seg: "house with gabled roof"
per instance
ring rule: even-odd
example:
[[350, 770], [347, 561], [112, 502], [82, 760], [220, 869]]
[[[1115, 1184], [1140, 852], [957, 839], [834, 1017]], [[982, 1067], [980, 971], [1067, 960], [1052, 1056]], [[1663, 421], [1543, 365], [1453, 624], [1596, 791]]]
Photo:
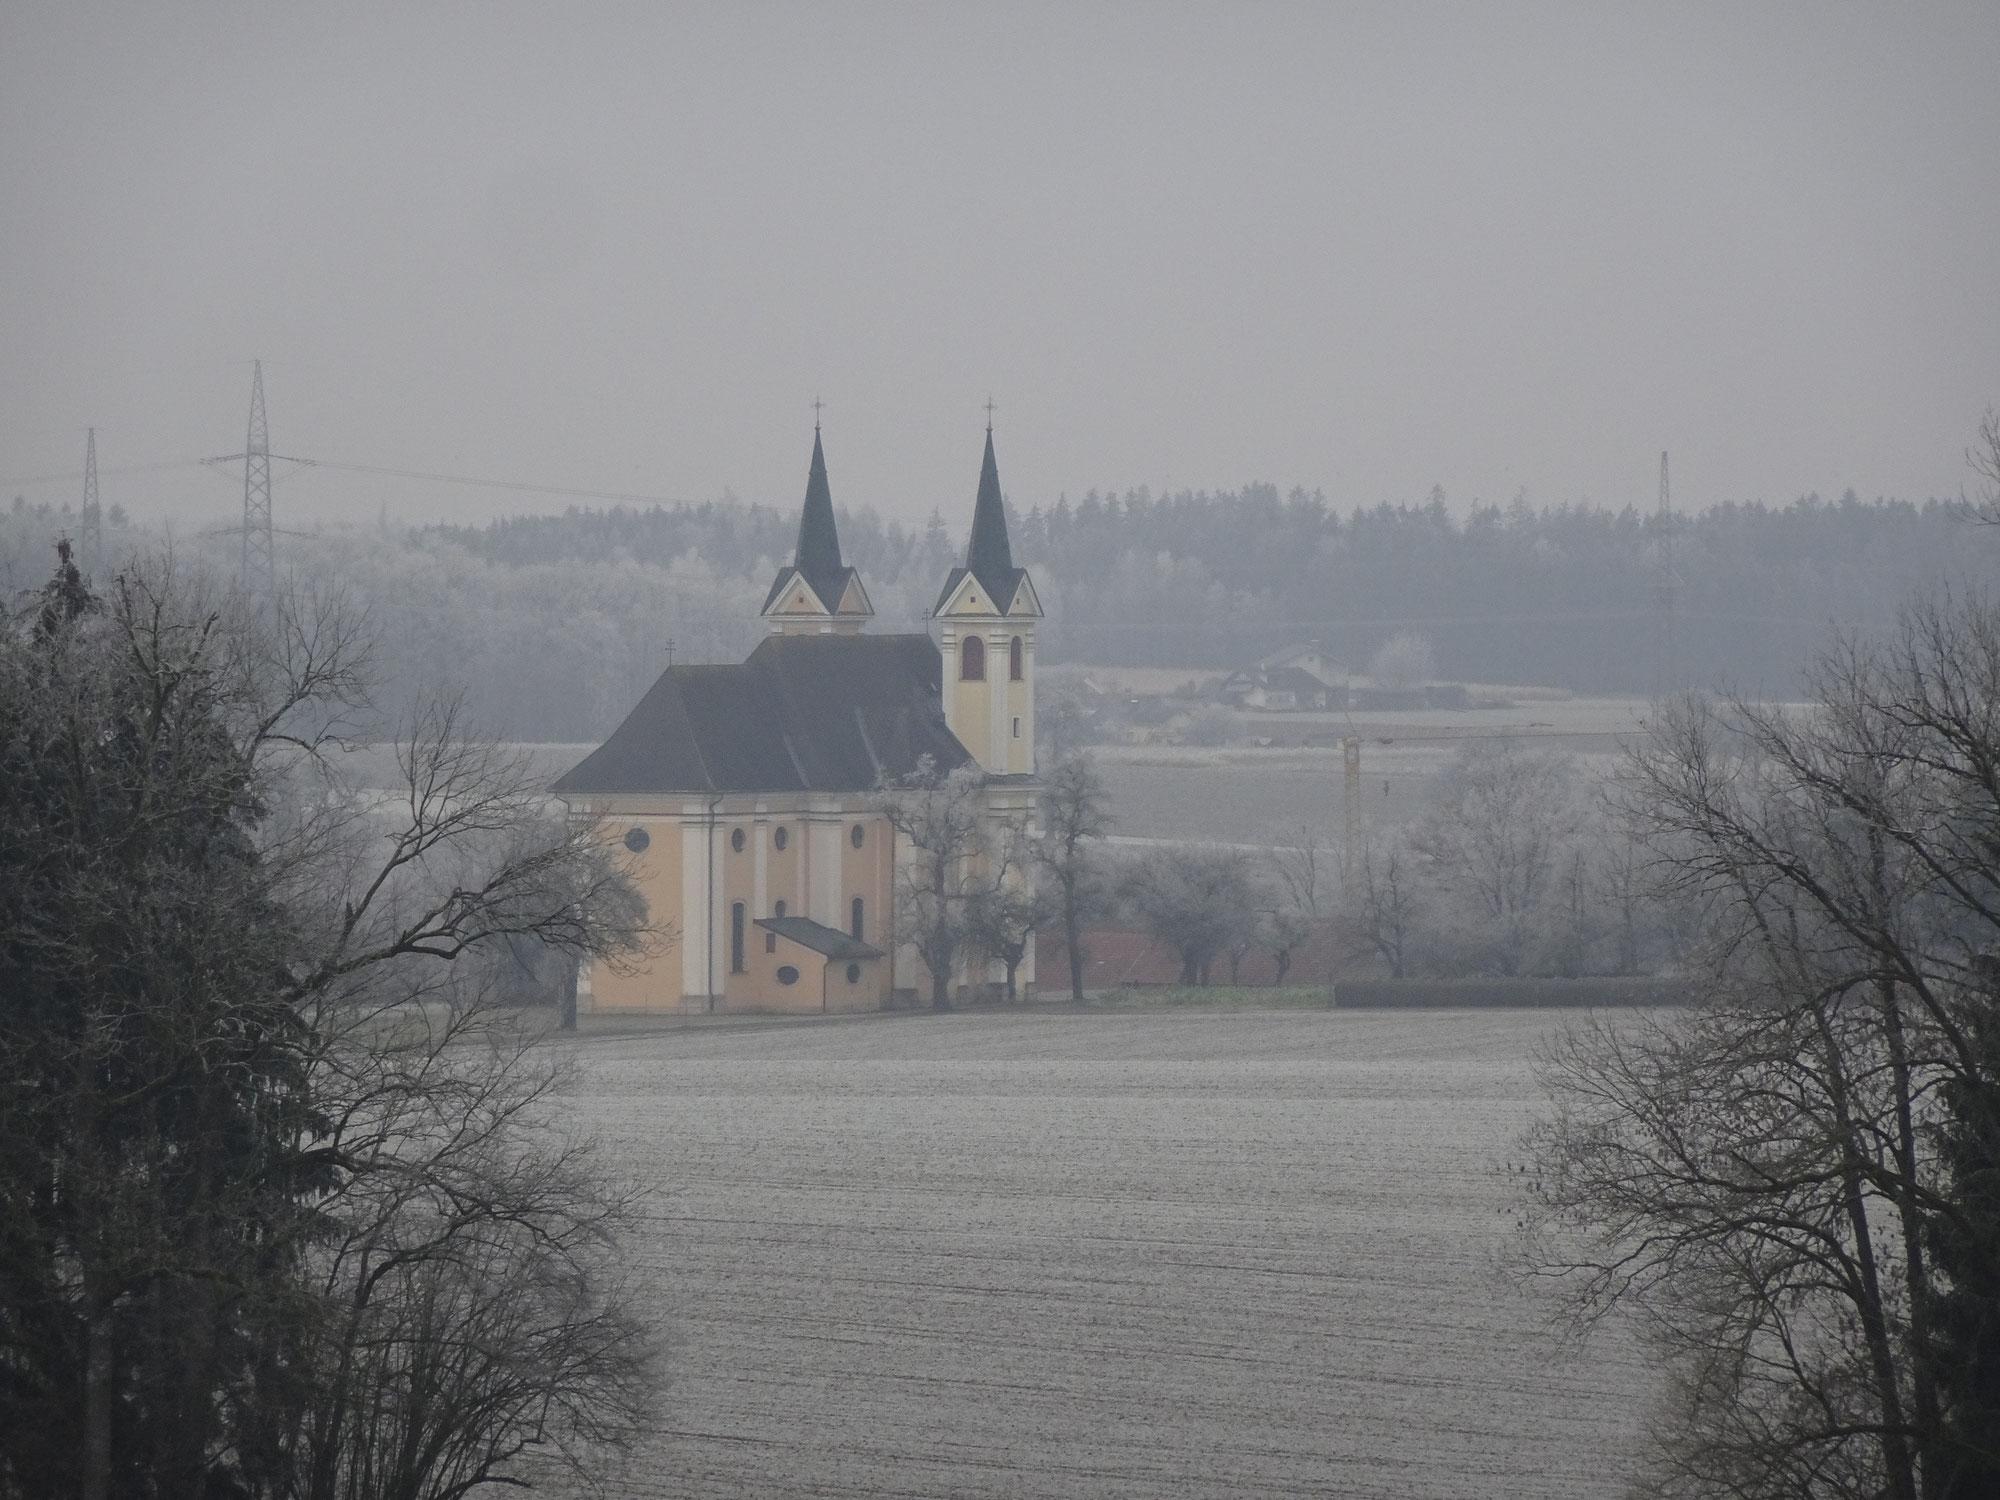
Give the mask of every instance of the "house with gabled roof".
[[1317, 643], [1301, 643], [1272, 654], [1225, 677], [1219, 685], [1219, 695], [1234, 707], [1269, 711], [1336, 710], [1346, 706], [1348, 675], [1345, 668], [1325, 655]]
[[[859, 574], [841, 555], [821, 438], [817, 427], [794, 559], [776, 574], [761, 611], [769, 632], [741, 664], [669, 666], [604, 743], [555, 782], [554, 794], [621, 843], [635, 883], [665, 939], [639, 966], [587, 966], [578, 979], [578, 1009], [588, 1012], [848, 1011], [883, 1008], [929, 988], [919, 958], [897, 932], [896, 871], [910, 853], [871, 801], [876, 788], [929, 764], [947, 771], [975, 762], [983, 769], [987, 815], [997, 824], [1032, 817], [1039, 784], [1035, 776], [1033, 705], [1035, 627], [1042, 613], [1027, 571], [1013, 566], [989, 426], [966, 561], [947, 576], [934, 613], [935, 634], [864, 634], [873, 610]], [[997, 982], [994, 966], [975, 957], [952, 981], [962, 992]], [[1033, 986], [1032, 951], [1016, 980]]]

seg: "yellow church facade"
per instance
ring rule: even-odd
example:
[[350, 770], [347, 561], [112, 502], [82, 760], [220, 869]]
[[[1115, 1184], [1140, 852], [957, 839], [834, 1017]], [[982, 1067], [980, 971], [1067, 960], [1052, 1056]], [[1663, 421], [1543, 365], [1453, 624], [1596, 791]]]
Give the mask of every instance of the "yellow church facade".
[[[977, 763], [986, 815], [995, 833], [1033, 821], [1039, 788], [1034, 764], [1034, 631], [1042, 613], [1026, 571], [1013, 568], [989, 430], [965, 566], [951, 570], [932, 615], [935, 634], [867, 635], [873, 610], [859, 575], [841, 559], [824, 459], [817, 431], [794, 561], [776, 575], [762, 610], [768, 634], [742, 664], [670, 667], [599, 748], [554, 783], [557, 797], [616, 841], [662, 940], [639, 965], [587, 965], [578, 979], [580, 1013], [845, 1012], [909, 1004], [931, 987], [920, 958], [897, 929], [897, 869], [911, 854], [873, 800], [879, 786], [929, 763], [944, 771]], [[952, 981], [960, 996], [994, 988], [1005, 970], [971, 954]], [[1033, 994], [1033, 944], [1016, 977], [1024, 993]]]

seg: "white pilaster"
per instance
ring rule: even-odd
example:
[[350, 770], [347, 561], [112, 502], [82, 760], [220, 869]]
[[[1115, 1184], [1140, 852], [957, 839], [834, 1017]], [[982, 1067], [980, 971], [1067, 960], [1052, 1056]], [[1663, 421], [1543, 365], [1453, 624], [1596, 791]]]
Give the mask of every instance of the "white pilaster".
[[680, 915], [682, 968], [681, 995], [701, 996], [707, 993], [712, 934], [707, 918], [709, 879], [705, 808], [696, 803], [683, 809], [681, 836], [683, 909]]
[[830, 816], [817, 814], [808, 825], [809, 849], [813, 867], [810, 916], [816, 921], [830, 927], [844, 930], [845, 924], [841, 912], [842, 884], [841, 880], [844, 821], [836, 813]]
[[1011, 638], [1003, 623], [987, 628], [987, 646], [989, 713], [989, 753], [984, 757], [986, 766], [991, 772], [1004, 773], [1008, 768], [1008, 741], [1011, 734], [1011, 721], [1007, 703], [1010, 662], [1009, 642]]

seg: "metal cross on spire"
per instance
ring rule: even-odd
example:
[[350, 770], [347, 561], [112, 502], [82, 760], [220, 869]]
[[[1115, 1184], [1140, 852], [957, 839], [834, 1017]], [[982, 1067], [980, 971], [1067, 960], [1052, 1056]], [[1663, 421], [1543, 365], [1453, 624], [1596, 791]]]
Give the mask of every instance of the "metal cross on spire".
[[821, 414], [824, 404], [817, 394], [812, 405], [815, 412], [815, 431], [817, 435], [820, 430], [821, 422]]
[[990, 395], [984, 406], [988, 417], [987, 430], [990, 435], [993, 429], [993, 413], [997, 409], [996, 404]]

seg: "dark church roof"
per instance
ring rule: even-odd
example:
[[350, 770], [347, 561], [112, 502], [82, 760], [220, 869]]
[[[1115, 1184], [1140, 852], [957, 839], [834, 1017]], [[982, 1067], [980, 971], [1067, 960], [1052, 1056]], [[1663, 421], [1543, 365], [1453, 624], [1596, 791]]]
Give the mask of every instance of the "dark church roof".
[[793, 565], [780, 569], [763, 606], [768, 611], [794, 575], [802, 575], [830, 614], [838, 612], [853, 570], [843, 564], [820, 435], [817, 427]]
[[777, 933], [833, 960], [878, 958], [884, 956], [883, 951], [840, 931], [804, 917], [785, 916], [755, 920], [755, 926]]
[[740, 665], [670, 667], [605, 742], [553, 785], [558, 794], [630, 792], [727, 792], [860, 791], [874, 787], [883, 776], [907, 775], [927, 753], [941, 769], [954, 769], [972, 758], [946, 726], [941, 707], [941, 659], [935, 643], [925, 635], [810, 635], [771, 635]]
[[1011, 605], [1026, 571], [1013, 566], [1004, 503], [999, 483], [991, 427], [987, 435], [965, 567], [951, 570], [933, 612], [942, 609], [967, 572], [973, 574], [986, 591], [996, 613], [1004, 613]]

